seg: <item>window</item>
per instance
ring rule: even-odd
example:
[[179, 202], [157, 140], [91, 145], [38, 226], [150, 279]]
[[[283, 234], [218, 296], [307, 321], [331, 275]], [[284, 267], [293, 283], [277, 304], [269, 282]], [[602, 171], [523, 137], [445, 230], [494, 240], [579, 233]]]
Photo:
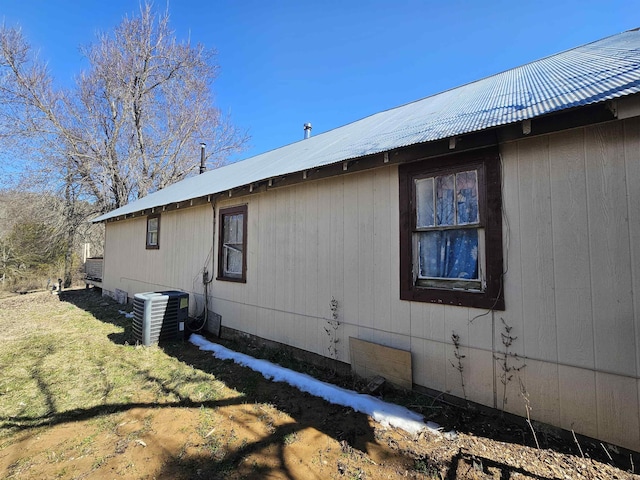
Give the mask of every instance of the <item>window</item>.
[[504, 310], [504, 299], [502, 289], [502, 248], [500, 164], [497, 154], [477, 154], [473, 153], [407, 164], [399, 166], [400, 197], [400, 299]]
[[146, 242], [146, 249], [159, 249], [160, 218], [160, 215], [151, 215], [147, 217]]
[[246, 282], [246, 237], [247, 215], [247, 205], [220, 209], [219, 229], [218, 262], [218, 280], [223, 280], [241, 282]]

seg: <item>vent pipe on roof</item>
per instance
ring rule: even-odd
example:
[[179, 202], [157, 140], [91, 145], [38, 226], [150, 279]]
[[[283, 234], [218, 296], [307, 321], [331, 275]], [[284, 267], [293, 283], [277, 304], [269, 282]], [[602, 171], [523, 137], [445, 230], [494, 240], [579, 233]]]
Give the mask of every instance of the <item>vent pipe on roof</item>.
[[304, 139], [306, 139], [310, 138], [311, 134], [312, 127], [311, 123], [305, 123], [304, 126]]
[[199, 173], [201, 174], [205, 172], [206, 171], [205, 158], [205, 150], [206, 144], [204, 143], [200, 143], [201, 150], [200, 167]]

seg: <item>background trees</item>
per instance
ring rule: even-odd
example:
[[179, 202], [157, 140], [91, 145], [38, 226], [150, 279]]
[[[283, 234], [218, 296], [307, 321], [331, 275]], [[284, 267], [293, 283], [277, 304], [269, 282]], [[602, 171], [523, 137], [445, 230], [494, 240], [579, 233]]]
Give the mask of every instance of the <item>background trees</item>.
[[[10, 178], [13, 187], [46, 192], [62, 199], [63, 243], [68, 250], [74, 244], [80, 216], [82, 221], [93, 215], [111, 210], [179, 180], [197, 171], [200, 155], [200, 141], [207, 144], [207, 163], [210, 168], [225, 162], [231, 154], [242, 149], [248, 138], [214, 105], [212, 87], [218, 68], [215, 62], [215, 52], [201, 45], [178, 41], [169, 26], [169, 12], [157, 14], [149, 4], [141, 6], [139, 15], [125, 18], [113, 31], [99, 35], [94, 42], [81, 49], [90, 67], [80, 73], [73, 88], [56, 87], [45, 62], [36, 55], [19, 29], [5, 26], [0, 27], [0, 144], [5, 186]], [[85, 202], [82, 209], [77, 208], [78, 202]]]
[[75, 204], [75, 218], [71, 224], [74, 228], [73, 245], [67, 245], [69, 224], [65, 215], [66, 205], [62, 198], [48, 194], [5, 190], [0, 192], [0, 286], [23, 290], [43, 288], [49, 280], [56, 282], [66, 269], [72, 274], [73, 267], [80, 264], [84, 244], [96, 245], [92, 254], [100, 255], [102, 228], [85, 221], [88, 212], [93, 210], [92, 206], [86, 202], [80, 201]]

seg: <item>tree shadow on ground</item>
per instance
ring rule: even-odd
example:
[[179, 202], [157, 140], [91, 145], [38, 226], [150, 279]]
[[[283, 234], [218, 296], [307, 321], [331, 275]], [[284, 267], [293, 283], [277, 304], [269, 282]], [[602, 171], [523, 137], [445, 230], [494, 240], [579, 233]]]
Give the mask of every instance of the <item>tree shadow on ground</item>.
[[[235, 364], [218, 360], [186, 341], [163, 342], [161, 348], [165, 353], [194, 368], [211, 375], [229, 387], [241, 393], [239, 397], [226, 401], [200, 402], [181, 397], [178, 401], [159, 404], [136, 403], [130, 404], [114, 404], [50, 414], [43, 418], [15, 418], [4, 424], [10, 428], [25, 429], [40, 425], [54, 425], [65, 422], [85, 420], [101, 415], [115, 413], [137, 408], [201, 407], [215, 409], [228, 405], [253, 404], [267, 404], [293, 418], [295, 422], [276, 426], [264, 437], [257, 441], [250, 442], [234, 451], [229, 451], [223, 459], [208, 458], [202, 459], [176, 456], [168, 461], [164, 472], [158, 476], [166, 478], [179, 478], [178, 471], [200, 471], [204, 478], [216, 478], [216, 472], [226, 472], [231, 468], [239, 468], [243, 459], [252, 454], [267, 449], [279, 452], [278, 473], [287, 475], [287, 467], [284, 457], [285, 437], [309, 429], [315, 429], [356, 450], [366, 453], [370, 445], [378, 443], [367, 417], [348, 408], [331, 404], [317, 397], [301, 392], [285, 383], [267, 381], [261, 374]], [[122, 331], [107, 335], [112, 342], [122, 345], [133, 344], [131, 321], [121, 313], [129, 308], [98, 296], [92, 291], [73, 290], [61, 293], [60, 300], [71, 303], [88, 312], [101, 321], [121, 327]], [[393, 451], [388, 451], [389, 461], [410, 465], [413, 460]], [[179, 392], [173, 390], [165, 385], [159, 385], [164, 394], [179, 396]], [[267, 475], [266, 466], [259, 466], [255, 473], [261, 476]], [[141, 380], [155, 382], [154, 378], [146, 374]], [[251, 468], [246, 475], [253, 474]]]
[[[301, 392], [287, 384], [268, 381], [257, 373], [228, 361], [217, 360], [208, 352], [201, 351], [188, 342], [170, 342], [162, 345], [163, 350], [180, 361], [209, 374], [243, 394], [242, 403], [268, 403], [295, 419], [295, 424], [287, 424], [261, 440], [246, 445], [220, 459], [214, 460], [210, 456], [185, 458], [178, 456], [168, 460], [163, 471], [157, 478], [180, 478], [185, 470], [200, 478], [224, 478], [229, 471], [239, 468], [242, 460], [252, 453], [270, 446], [278, 451], [280, 456], [278, 471], [291, 478], [283, 458], [283, 438], [293, 432], [313, 428], [335, 439], [348, 447], [367, 454], [372, 446], [380, 443], [369, 423], [367, 416]], [[419, 393], [390, 390], [385, 391], [385, 401], [402, 404], [424, 415], [426, 419], [440, 424], [444, 430], [453, 430], [508, 443], [535, 446], [533, 435], [525, 424], [499, 413], [486, 412], [475, 408], [460, 408]], [[76, 290], [61, 293], [60, 300], [71, 303], [89, 312], [98, 320], [122, 327], [124, 331], [108, 335], [115, 344], [132, 344], [131, 321], [118, 311], [131, 310], [91, 291]], [[624, 451], [619, 454], [608, 452], [612, 457], [606, 458], [600, 443], [580, 436], [582, 453], [577, 445], [553, 433], [539, 434], [540, 447], [560, 453], [578, 456], [583, 454], [587, 457], [628, 471], [632, 466], [630, 460], [640, 465], [640, 458], [635, 454]], [[491, 469], [500, 474], [499, 478], [505, 480], [516, 474], [536, 480], [555, 480], [555, 477], [542, 477], [493, 459], [468, 455], [461, 451], [451, 459], [445, 479], [455, 479], [465, 469]], [[336, 377], [334, 372], [328, 372], [300, 361], [298, 366], [289, 364], [283, 365], [346, 388], [353, 387], [355, 380], [349, 377]], [[279, 363], [274, 356], [292, 360], [287, 355], [224, 339], [212, 339], [217, 343], [247, 354]], [[428, 458], [416, 458], [407, 453], [397, 452], [386, 445], [380, 446], [389, 450], [389, 461], [413, 470], [418, 465], [426, 465], [425, 469], [434, 472], [438, 466]], [[247, 478], [262, 478], [269, 476], [269, 472], [259, 468], [242, 473]], [[95, 411], [77, 412], [80, 419], [102, 414], [98, 407]], [[169, 406], [194, 406], [187, 398], [173, 405], [160, 405], [154, 408]], [[141, 405], [123, 406], [121, 408], [135, 408]], [[210, 408], [221, 406], [214, 401]], [[105, 412], [114, 406], [105, 406]]]
[[507, 469], [504, 464], [488, 458], [476, 455], [472, 455], [459, 451], [452, 459], [447, 475], [443, 480], [455, 480], [458, 478], [469, 478], [470, 471], [476, 473], [483, 475], [488, 475], [492, 478], [498, 478], [501, 480], [509, 480], [515, 475], [519, 478], [530, 480], [562, 480], [558, 477], [543, 476], [527, 471], [527, 468], [509, 466]]

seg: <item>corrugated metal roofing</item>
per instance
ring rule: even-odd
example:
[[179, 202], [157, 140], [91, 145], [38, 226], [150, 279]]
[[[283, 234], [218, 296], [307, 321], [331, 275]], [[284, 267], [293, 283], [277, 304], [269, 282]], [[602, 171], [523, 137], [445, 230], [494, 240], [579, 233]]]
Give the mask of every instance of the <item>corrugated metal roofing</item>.
[[636, 29], [619, 34], [536, 61], [393, 109], [378, 113], [344, 126], [312, 137], [182, 181], [99, 217], [93, 221], [97, 222], [151, 208], [222, 192], [260, 181], [415, 144], [448, 138], [503, 125], [574, 107], [596, 103], [640, 92], [640, 31]]

